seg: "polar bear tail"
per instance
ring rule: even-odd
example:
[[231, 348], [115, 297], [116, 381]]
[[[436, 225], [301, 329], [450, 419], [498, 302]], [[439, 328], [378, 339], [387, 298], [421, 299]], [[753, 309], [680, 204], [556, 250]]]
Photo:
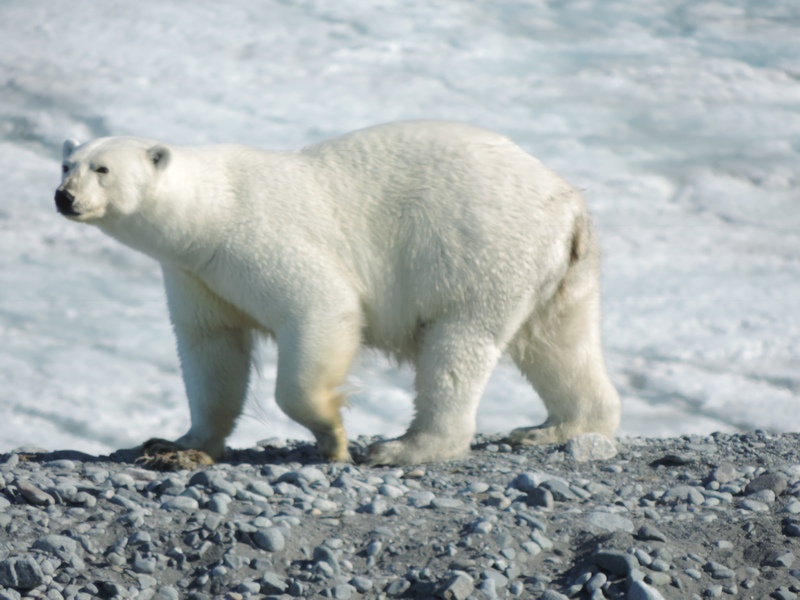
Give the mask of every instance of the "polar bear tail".
[[569, 264], [572, 266], [583, 258], [587, 256], [592, 246], [593, 238], [591, 223], [587, 216], [583, 215], [578, 215], [573, 224], [573, 230], [571, 243]]

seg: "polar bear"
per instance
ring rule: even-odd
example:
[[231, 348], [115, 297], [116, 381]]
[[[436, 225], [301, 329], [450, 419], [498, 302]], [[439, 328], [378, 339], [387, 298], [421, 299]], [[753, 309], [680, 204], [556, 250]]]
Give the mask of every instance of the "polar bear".
[[559, 443], [585, 431], [614, 435], [620, 416], [620, 399], [608, 376], [601, 350], [598, 249], [581, 193], [505, 137], [472, 126], [443, 122], [403, 122], [372, 127], [291, 152], [273, 152], [236, 145], [181, 147], [133, 137], [101, 138], [81, 145], [70, 139], [63, 145], [63, 179], [54, 197], [58, 211], [70, 220], [88, 223], [160, 262], [191, 415], [191, 429], [174, 444], [220, 458], [246, 397], [255, 334], [264, 333], [276, 340], [279, 353], [275, 398], [282, 411], [314, 433], [321, 455], [333, 461], [350, 461], [340, 410], [346, 401], [338, 391], [358, 350], [363, 344], [415, 365], [415, 417], [404, 436], [371, 446], [367, 460], [374, 465], [410, 464], [457, 458], [467, 453], [475, 431], [477, 407], [488, 378], [502, 354], [507, 351], [546, 404], [549, 416], [543, 425], [513, 430], [512, 443]]

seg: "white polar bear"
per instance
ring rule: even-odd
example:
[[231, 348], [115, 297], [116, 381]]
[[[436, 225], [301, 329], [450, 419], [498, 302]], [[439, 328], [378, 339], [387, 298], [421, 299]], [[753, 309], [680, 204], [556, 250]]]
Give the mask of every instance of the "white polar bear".
[[406, 464], [455, 458], [467, 453], [475, 428], [477, 406], [488, 379], [502, 353], [507, 350], [546, 404], [549, 415], [544, 425], [514, 430], [513, 443], [555, 443], [587, 431], [613, 435], [619, 423], [620, 403], [602, 358], [599, 317], [599, 257], [584, 202], [577, 190], [505, 137], [466, 125], [441, 122], [404, 122], [373, 127], [292, 152], [270, 152], [242, 146], [177, 147], [131, 137], [97, 139], [82, 145], [69, 139], [64, 145], [63, 180], [55, 195], [58, 210], [71, 220], [90, 223], [122, 242], [160, 260], [191, 413], [191, 430], [175, 443], [219, 458], [246, 398], [255, 331], [275, 337], [279, 351], [275, 399], [285, 413], [314, 432], [322, 456], [335, 461], [350, 460], [340, 412], [345, 399], [337, 392], [360, 345], [377, 348], [416, 365], [416, 414], [406, 434], [397, 439], [372, 445], [368, 459], [371, 464]]

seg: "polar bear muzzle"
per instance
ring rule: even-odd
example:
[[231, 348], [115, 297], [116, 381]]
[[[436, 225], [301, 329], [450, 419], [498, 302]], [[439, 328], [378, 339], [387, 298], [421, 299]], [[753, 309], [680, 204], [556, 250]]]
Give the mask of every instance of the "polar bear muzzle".
[[79, 214], [74, 208], [75, 197], [69, 192], [65, 190], [58, 189], [55, 194], [55, 201], [58, 212], [66, 216], [74, 216]]

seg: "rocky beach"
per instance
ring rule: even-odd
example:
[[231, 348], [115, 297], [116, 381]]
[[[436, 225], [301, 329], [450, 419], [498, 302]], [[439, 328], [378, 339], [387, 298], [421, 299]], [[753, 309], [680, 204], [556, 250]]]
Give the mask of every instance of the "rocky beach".
[[499, 437], [477, 436], [470, 455], [463, 460], [399, 468], [371, 468], [358, 464], [372, 438], [361, 438], [351, 444], [356, 465], [321, 463], [314, 445], [271, 438], [250, 449], [230, 450], [226, 462], [167, 472], [154, 470], [133, 450], [97, 457], [73, 451], [21, 448], [0, 456], [0, 598], [80, 599], [99, 598], [179, 599], [238, 598], [540, 598], [544, 599], [797, 598], [800, 584], [800, 435], [759, 432], [661, 439], [581, 437], [561, 447], [510, 447]]

